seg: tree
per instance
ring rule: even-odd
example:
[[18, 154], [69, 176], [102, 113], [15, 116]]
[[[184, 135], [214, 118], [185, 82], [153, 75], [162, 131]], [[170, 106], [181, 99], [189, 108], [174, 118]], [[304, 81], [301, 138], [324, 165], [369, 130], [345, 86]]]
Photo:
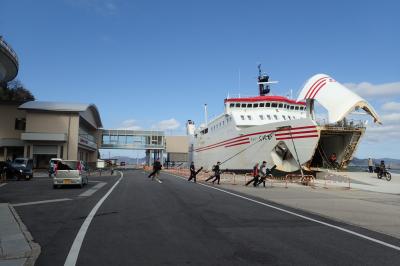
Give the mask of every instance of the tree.
[[24, 102], [28, 101], [35, 100], [35, 98], [31, 92], [27, 89], [25, 87], [19, 80], [15, 79], [5, 84], [0, 84], [0, 100], [3, 101], [11, 101]]

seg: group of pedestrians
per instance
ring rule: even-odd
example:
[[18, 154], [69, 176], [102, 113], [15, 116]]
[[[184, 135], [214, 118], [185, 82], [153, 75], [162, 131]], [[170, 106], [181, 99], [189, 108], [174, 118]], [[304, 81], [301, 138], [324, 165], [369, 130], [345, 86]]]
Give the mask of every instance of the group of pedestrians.
[[[267, 166], [267, 162], [263, 161], [260, 167], [258, 162], [253, 168], [253, 170], [252, 174], [253, 178], [245, 184], [247, 186], [252, 183], [253, 183], [254, 187], [256, 187], [262, 183], [263, 183], [264, 188], [266, 181], [267, 177], [272, 175], [272, 171], [276, 168], [276, 165], [269, 169]], [[220, 167], [221, 163], [217, 162], [218, 163], [212, 167], [213, 174], [204, 181], [207, 182], [211, 180], [211, 181], [214, 185], [216, 181], [218, 185], [219, 183], [220, 185], [220, 179], [221, 171]], [[193, 180], [196, 184], [196, 177], [199, 172], [204, 168], [202, 167], [196, 171], [195, 166], [193, 162], [191, 162], [190, 167], [190, 176], [187, 181], [189, 181]]]
[[253, 186], [256, 187], [262, 183], [263, 183], [263, 187], [266, 187], [266, 181], [267, 177], [272, 175], [272, 171], [276, 168], [276, 165], [274, 165], [271, 169], [267, 168], [267, 164], [264, 160], [260, 166], [258, 162], [254, 165], [252, 174], [253, 178], [246, 183], [245, 186], [247, 186], [252, 183], [253, 183]]

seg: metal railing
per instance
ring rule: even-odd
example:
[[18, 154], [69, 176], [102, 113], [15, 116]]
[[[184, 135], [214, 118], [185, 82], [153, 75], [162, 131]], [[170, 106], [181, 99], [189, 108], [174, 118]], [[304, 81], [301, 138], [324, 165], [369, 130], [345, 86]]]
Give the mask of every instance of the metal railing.
[[18, 68], [19, 64], [19, 60], [18, 57], [16, 53], [11, 47], [3, 38], [4, 37], [0, 36], [0, 44], [1, 48], [5, 49], [12, 57], [11, 58], [17, 66]]
[[363, 120], [353, 120], [340, 121], [336, 123], [329, 123], [327, 120], [323, 119], [317, 119], [316, 121], [319, 126], [323, 126], [327, 128], [338, 128], [342, 129], [351, 128], [365, 128], [365, 121]]

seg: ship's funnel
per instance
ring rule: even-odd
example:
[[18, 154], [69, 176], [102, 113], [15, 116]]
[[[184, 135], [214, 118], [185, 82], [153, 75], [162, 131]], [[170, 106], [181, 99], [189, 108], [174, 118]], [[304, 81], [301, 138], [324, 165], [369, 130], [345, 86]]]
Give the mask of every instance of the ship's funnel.
[[362, 109], [373, 117], [374, 122], [381, 124], [380, 118], [372, 106], [364, 99], [338, 82], [326, 74], [316, 74], [308, 80], [300, 93], [297, 101], [308, 100], [317, 100], [328, 112], [328, 118], [330, 123], [335, 123], [341, 120], [351, 112], [358, 108]]
[[187, 135], [192, 136], [194, 135], [195, 127], [194, 121], [190, 120], [188, 120], [186, 124]]

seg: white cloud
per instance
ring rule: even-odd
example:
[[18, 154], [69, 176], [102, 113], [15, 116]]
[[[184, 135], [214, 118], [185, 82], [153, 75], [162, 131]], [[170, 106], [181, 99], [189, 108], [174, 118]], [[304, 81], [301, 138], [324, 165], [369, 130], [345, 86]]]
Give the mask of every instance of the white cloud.
[[383, 125], [382, 126], [376, 125], [367, 127], [366, 131], [365, 136], [366, 141], [371, 142], [386, 142], [392, 140], [396, 140], [400, 138], [400, 124], [394, 124], [390, 125]]
[[400, 94], [400, 82], [387, 83], [381, 84], [372, 84], [368, 82], [362, 82], [357, 84], [355, 83], [344, 83], [343, 85], [352, 90], [358, 94], [364, 97], [375, 96], [399, 96]]
[[400, 113], [391, 113], [389, 114], [385, 114], [381, 116], [383, 124], [384, 123], [386, 122], [391, 123], [400, 124]]
[[142, 127], [139, 125], [138, 124], [137, 120], [131, 119], [127, 120], [126, 120], [122, 122], [120, 127], [116, 129], [136, 130], [142, 130]]
[[383, 104], [381, 108], [382, 110], [387, 111], [400, 111], [400, 103], [398, 102], [388, 102], [384, 104]]
[[158, 123], [153, 125], [152, 128], [160, 130], [173, 130], [179, 128], [180, 124], [176, 119], [172, 118], [171, 119], [163, 120], [159, 122]]

